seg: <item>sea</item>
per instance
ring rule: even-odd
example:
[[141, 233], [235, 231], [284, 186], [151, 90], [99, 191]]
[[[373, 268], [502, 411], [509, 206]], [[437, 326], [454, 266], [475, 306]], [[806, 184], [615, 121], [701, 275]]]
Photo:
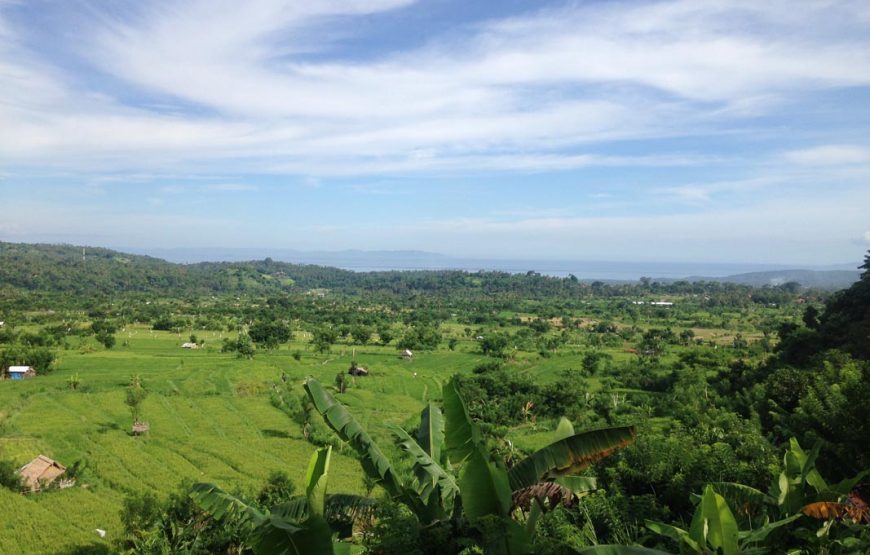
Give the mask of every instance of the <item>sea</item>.
[[685, 278], [719, 278], [738, 274], [799, 269], [816, 270], [854, 270], [854, 264], [821, 266], [745, 263], [678, 262], [660, 261], [615, 261], [452, 257], [424, 251], [366, 251], [356, 250], [334, 251], [300, 251], [288, 249], [248, 248], [208, 248], [126, 249], [126, 251], [153, 256], [172, 262], [189, 264], [199, 262], [263, 260], [268, 257], [276, 261], [334, 267], [359, 272], [403, 271], [426, 270], [498, 271], [510, 273], [536, 272], [545, 275], [560, 277], [574, 276], [585, 281], [636, 281], [643, 277], [666, 280], [677, 280]]

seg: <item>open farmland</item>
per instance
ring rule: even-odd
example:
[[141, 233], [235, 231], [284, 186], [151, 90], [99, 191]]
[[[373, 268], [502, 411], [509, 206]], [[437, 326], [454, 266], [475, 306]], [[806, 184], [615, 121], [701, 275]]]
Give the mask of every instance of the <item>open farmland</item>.
[[[167, 496], [182, 481], [211, 481], [230, 490], [253, 491], [275, 470], [285, 471], [297, 483], [301, 481], [314, 446], [304, 439], [300, 425], [270, 403], [271, 392], [283, 375], [302, 392], [301, 383], [309, 374], [328, 384], [348, 368], [353, 356], [371, 371], [371, 376], [356, 378], [341, 399], [384, 446], [390, 444], [385, 422], [411, 426], [426, 400], [440, 398], [441, 384], [455, 372], [466, 373], [486, 360], [474, 339], [462, 338], [454, 352], [445, 348], [417, 353], [412, 361], [402, 360], [394, 346], [338, 344], [328, 354], [313, 354], [303, 332], [298, 339], [273, 351], [259, 351], [251, 361], [220, 352], [220, 339], [228, 333], [203, 330], [195, 332], [205, 340], [202, 350], [181, 349], [186, 336], [152, 329], [143, 325], [130, 325], [117, 333], [118, 346], [108, 351], [89, 338], [61, 352], [55, 372], [26, 381], [0, 381], [0, 455], [22, 464], [42, 453], [68, 466], [80, 460], [85, 466], [75, 488], [18, 496], [0, 487], [2, 505], [23, 518], [5, 521], [0, 530], [0, 552], [52, 552], [83, 545], [110, 546], [121, 531], [119, 514], [125, 493], [148, 490]], [[532, 352], [515, 351], [509, 369], [544, 383], [552, 380], [563, 370], [582, 366], [584, 347], [567, 345], [545, 359]], [[142, 406], [143, 419], [150, 423], [151, 431], [140, 438], [131, 434], [131, 414], [123, 399], [130, 378], [137, 373], [149, 394]], [[364, 488], [357, 462], [347, 454], [335, 457], [331, 491], [362, 493]], [[520, 427], [510, 435], [520, 446], [534, 447], [546, 440], [550, 422]], [[621, 345], [608, 350], [616, 360], [631, 357]], [[445, 324], [445, 332], [461, 338], [461, 325]], [[82, 382], [74, 391], [67, 381], [76, 374]], [[589, 379], [590, 392], [601, 388], [597, 379]], [[109, 531], [104, 540], [96, 535], [97, 528]], [[291, 354], [302, 353], [298, 362]]]
[[[27, 280], [52, 279], [55, 258], [70, 259], [69, 248], [24, 251], [29, 267], [0, 300], [0, 363], [10, 379], [0, 380], [0, 507], [15, 518], [0, 521], [0, 553], [249, 552], [255, 540], [245, 522], [226, 521], [192, 484], [208, 482], [268, 513], [279, 530], [307, 525], [305, 513], [282, 513], [287, 507], [309, 507], [307, 464], [317, 448], [333, 446], [328, 493], [348, 493], [329, 502], [370, 507], [366, 517], [330, 514], [323, 540], [371, 553], [455, 553], [499, 539], [466, 518], [471, 508], [461, 505], [483, 481], [464, 479], [466, 465], [506, 478], [537, 452], [554, 456], [530, 487], [558, 487], [558, 468], [570, 468], [573, 489], [561, 490], [565, 504], [552, 500], [533, 535], [534, 553], [558, 553], [567, 540], [575, 553], [602, 543], [673, 549], [672, 541], [649, 535], [648, 521], [687, 526], [697, 509], [692, 495], [712, 496], [709, 484], [732, 483], [775, 494], [785, 449], [794, 456], [817, 445], [812, 464], [833, 484], [867, 468], [861, 399], [867, 369], [863, 321], [854, 319], [868, 281], [836, 295], [789, 285], [759, 288], [705, 282], [586, 284], [575, 279], [526, 274], [439, 272], [352, 273], [264, 261], [190, 269], [143, 260], [136, 289], [92, 298], [75, 288], [88, 277], [108, 291], [118, 267], [111, 250], [90, 271], [78, 261], [80, 274], [44, 289]], [[420, 448], [438, 427], [424, 410], [453, 422], [465, 420], [477, 454], [473, 462], [455, 451], [439, 463], [411, 451], [398, 424]], [[65, 466], [75, 485], [24, 493], [14, 471], [42, 454]], [[797, 504], [777, 514], [794, 524], [785, 537], [798, 548], [819, 524]], [[455, 487], [453, 501], [435, 495], [439, 506], [417, 504], [426, 488], [419, 461]], [[585, 455], [553, 445], [623, 433]], [[499, 518], [510, 525], [527, 521], [516, 487]], [[247, 285], [213, 292], [228, 271], [246, 275]], [[860, 538], [862, 523], [825, 525], [845, 537]], [[146, 288], [173, 278], [181, 284], [176, 295]], [[313, 377], [331, 393], [303, 393], [306, 378]], [[314, 286], [273, 285], [273, 275]], [[765, 527], [765, 521], [739, 518], [741, 527]], [[822, 534], [811, 549], [840, 540]], [[342, 404], [358, 422], [351, 434]], [[345, 445], [335, 430], [356, 439]]]

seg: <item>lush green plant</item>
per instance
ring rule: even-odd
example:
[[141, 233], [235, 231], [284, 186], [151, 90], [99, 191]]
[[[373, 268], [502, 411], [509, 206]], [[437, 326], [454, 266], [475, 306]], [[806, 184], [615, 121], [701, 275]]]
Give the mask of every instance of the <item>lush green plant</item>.
[[[541, 482], [552, 482], [567, 495], [588, 489], [591, 482], [574, 477], [591, 464], [633, 441], [635, 428], [628, 426], [574, 433], [569, 423], [561, 427], [558, 440], [524, 459], [509, 470], [492, 457], [475, 422], [471, 419], [455, 378], [443, 387], [444, 413], [431, 401], [421, 414], [421, 423], [416, 439], [399, 426], [391, 426], [397, 445], [413, 459], [412, 476], [406, 476], [394, 465], [344, 407], [312, 377], [305, 381], [305, 388], [316, 409], [333, 430], [356, 451], [366, 474], [377, 481], [392, 499], [406, 506], [424, 526], [450, 520], [458, 530], [464, 521], [472, 527], [467, 533], [489, 553], [528, 553], [531, 549], [531, 534], [539, 514], [547, 505], [528, 490], [541, 487]], [[536, 498], [528, 518], [522, 523], [512, 518], [518, 497], [525, 494]]]
[[[807, 454], [793, 438], [783, 458], [782, 469], [766, 494], [752, 487], [734, 483], [714, 483], [706, 486], [688, 531], [665, 523], [648, 521], [647, 526], [651, 531], [670, 538], [678, 543], [681, 553], [734, 555], [747, 552], [766, 553], [788, 552], [798, 554], [808, 552], [851, 553], [870, 548], [870, 538], [857, 526], [862, 522], [870, 523], [870, 513], [866, 508], [866, 501], [857, 504], [852, 490], [870, 470], [835, 485], [829, 485], [815, 468], [819, 447]], [[819, 528], [813, 527], [811, 518], [823, 520], [824, 524]]]
[[11, 460], [0, 460], [0, 485], [17, 493], [22, 489], [23, 485], [22, 477], [17, 472], [18, 468]]
[[225, 337], [223, 341], [222, 352], [235, 352], [238, 358], [253, 359], [256, 352], [253, 341], [248, 334], [242, 333], [234, 340]]
[[350, 545], [333, 540], [333, 529], [330, 524], [340, 523], [355, 514], [370, 510], [372, 504], [367, 500], [356, 496], [344, 495], [328, 497], [326, 493], [331, 452], [331, 447], [319, 449], [312, 455], [306, 476], [305, 496], [295, 496], [284, 502], [267, 509], [261, 508], [238, 497], [227, 493], [212, 484], [200, 483], [193, 486], [190, 495], [194, 502], [215, 519], [239, 528], [244, 544], [257, 553], [267, 554], [284, 553], [350, 553]]
[[141, 377], [137, 374], [131, 377], [127, 388], [125, 402], [130, 409], [132, 418], [134, 423], [139, 422], [141, 415], [141, 404], [148, 395], [148, 391], [143, 387]]

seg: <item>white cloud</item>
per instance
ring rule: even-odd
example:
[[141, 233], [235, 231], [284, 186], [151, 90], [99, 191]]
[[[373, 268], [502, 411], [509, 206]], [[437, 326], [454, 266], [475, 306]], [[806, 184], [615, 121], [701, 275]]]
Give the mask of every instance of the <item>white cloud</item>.
[[789, 151], [784, 154], [784, 160], [794, 164], [812, 166], [822, 166], [851, 165], [870, 164], [870, 148], [857, 145], [824, 145], [805, 149]]
[[207, 186], [208, 189], [213, 191], [234, 192], [257, 191], [259, 189], [256, 185], [240, 183], [224, 183], [220, 184], [214, 184]]
[[738, 180], [716, 181], [660, 188], [657, 192], [666, 197], [690, 203], [707, 203], [719, 196], [732, 196], [736, 193], [745, 193], [788, 182], [796, 182], [802, 180], [795, 176], [782, 175], [772, 176], [766, 176]]
[[[153, 95], [160, 100], [131, 107], [98, 80], [89, 81], [70, 75], [28, 49], [0, 18], [0, 73], [4, 78], [0, 101], [0, 154], [16, 163], [124, 170], [195, 171], [204, 165], [314, 175], [495, 170], [546, 171], [612, 164], [643, 165], [680, 164], [679, 155], [604, 156], [584, 153], [584, 147], [605, 142], [714, 132], [720, 121], [766, 112], [782, 95], [823, 88], [870, 85], [870, 22], [861, 2], [752, 2], [676, 0], [642, 4], [624, 3], [580, 4], [482, 24], [449, 37], [433, 37], [425, 47], [349, 62], [324, 51], [314, 60], [300, 56], [335, 44], [313, 38], [353, 32], [353, 17], [405, 7], [409, 0], [241, 3], [228, 1], [144, 4], [115, 20], [107, 16], [76, 21], [83, 28], [80, 54], [102, 71], [130, 85], [141, 96]], [[185, 102], [202, 110], [186, 112]]]

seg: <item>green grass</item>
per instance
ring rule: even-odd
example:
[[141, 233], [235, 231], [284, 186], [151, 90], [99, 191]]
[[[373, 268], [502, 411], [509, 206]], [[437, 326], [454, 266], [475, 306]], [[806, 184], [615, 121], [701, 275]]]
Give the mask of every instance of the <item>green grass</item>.
[[[181, 350], [190, 333], [153, 332], [143, 326], [129, 326], [117, 334], [118, 345], [108, 352], [90, 339], [61, 352], [56, 372], [25, 381], [0, 381], [0, 457], [22, 465], [42, 453], [68, 466], [82, 459], [87, 465], [76, 488], [25, 496], [0, 489], [0, 553], [50, 553], [67, 551], [74, 546], [111, 544], [122, 536], [119, 513], [126, 493], [149, 490], [165, 497], [184, 480], [214, 482], [227, 489], [254, 492], [274, 470], [283, 470], [299, 485], [314, 447], [303, 438], [299, 425], [270, 404], [270, 390], [284, 372], [301, 396], [303, 379], [310, 375], [331, 386], [339, 372], [345, 375], [353, 357], [371, 372], [370, 376], [357, 378], [341, 398], [387, 452], [392, 452], [388, 422], [413, 427], [426, 401], [440, 398], [441, 385], [455, 372], [467, 373], [487, 359], [478, 353], [476, 341], [462, 337], [455, 351], [416, 352], [413, 362], [402, 360], [395, 347], [336, 345], [330, 354], [316, 355], [308, 350], [307, 339], [301, 332], [295, 341], [272, 352], [259, 351], [253, 360], [242, 360], [220, 352], [221, 339], [237, 334], [197, 330], [196, 335], [206, 343], [203, 350]], [[543, 383], [557, 379], [562, 370], [581, 368], [585, 348], [569, 344], [546, 359], [535, 353], [518, 352], [507, 367]], [[357, 461], [339, 450], [333, 458], [329, 489], [334, 492], [363, 493], [364, 485]], [[142, 418], [150, 423], [151, 431], [141, 438], [130, 435], [131, 415], [124, 402], [126, 385], [133, 374], [139, 374], [149, 394], [142, 406]], [[536, 427], [517, 428], [509, 436], [520, 449], [538, 449], [551, 441], [551, 423], [542, 422]], [[619, 348], [605, 349], [618, 361], [634, 356]], [[66, 380], [75, 373], [82, 379], [79, 390], [69, 390]], [[461, 336], [459, 326], [444, 326], [449, 335]], [[98, 538], [95, 528], [107, 529], [107, 538]], [[601, 385], [594, 379], [588, 382], [594, 390]], [[295, 351], [303, 353], [299, 362], [292, 357]]]
[[[314, 447], [304, 440], [298, 425], [269, 403], [270, 389], [284, 371], [290, 382], [300, 384], [309, 374], [330, 385], [338, 372], [346, 372], [355, 349], [340, 345], [327, 355], [313, 355], [301, 341], [272, 352], [259, 352], [253, 360], [241, 360], [220, 352], [220, 333], [200, 330], [196, 334], [206, 341], [206, 349], [191, 351], [179, 348], [188, 336], [130, 326], [118, 334], [118, 346], [108, 352], [91, 341], [62, 352], [56, 372], [25, 381], [0, 381], [0, 457], [22, 465], [42, 453], [68, 466], [81, 459], [88, 464], [77, 487], [25, 496], [0, 489], [2, 513], [17, 515], [0, 523], [0, 553], [35, 553], [60, 552], [78, 545], [109, 544], [122, 534], [119, 514], [125, 494], [136, 491], [153, 491], [164, 497], [184, 480], [210, 481], [232, 490], [255, 491], [274, 470], [283, 470], [300, 484]], [[402, 361], [394, 347], [368, 346], [355, 348], [357, 362], [371, 369], [371, 376], [360, 379], [341, 397], [377, 438], [388, 439], [385, 423], [414, 424], [414, 419], [429, 398], [440, 398], [440, 385], [455, 371], [470, 371], [483, 357], [467, 352], [471, 343], [454, 352], [417, 353], [414, 361]], [[130, 435], [131, 415], [124, 401], [126, 384], [132, 374], [139, 374], [149, 394], [142, 407], [142, 417], [150, 423], [151, 431], [141, 438]], [[364, 492], [358, 462], [340, 453], [334, 456], [329, 489], [334, 492]], [[68, 376], [78, 373], [82, 383], [76, 392], [67, 387]], [[97, 536], [95, 528], [109, 531], [104, 541]], [[296, 349], [304, 353], [298, 362], [291, 355]]]

